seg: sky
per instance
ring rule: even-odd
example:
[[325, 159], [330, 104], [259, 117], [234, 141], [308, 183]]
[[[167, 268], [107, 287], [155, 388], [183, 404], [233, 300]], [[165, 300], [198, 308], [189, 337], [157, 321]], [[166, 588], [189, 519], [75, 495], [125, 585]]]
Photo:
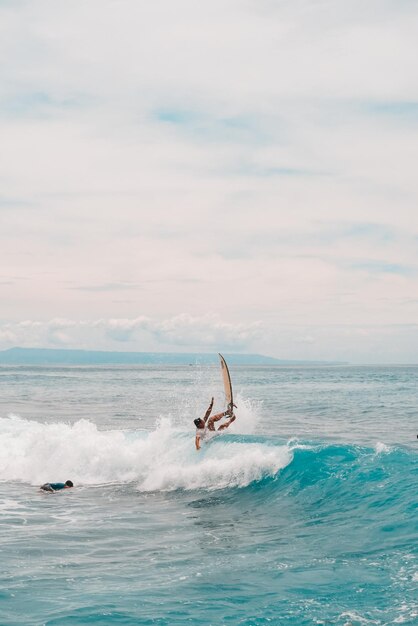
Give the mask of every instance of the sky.
[[341, 360], [356, 363], [418, 363], [418, 37], [418, 3], [411, 0], [157, 0], [0, 0], [0, 350], [15, 346], [144, 351], [255, 352], [286, 359]]

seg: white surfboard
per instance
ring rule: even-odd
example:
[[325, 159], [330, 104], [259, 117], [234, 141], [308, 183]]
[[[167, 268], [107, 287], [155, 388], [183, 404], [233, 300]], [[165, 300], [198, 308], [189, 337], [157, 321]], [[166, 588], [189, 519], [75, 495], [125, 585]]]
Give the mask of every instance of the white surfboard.
[[232, 408], [236, 405], [233, 404], [233, 396], [232, 385], [229, 370], [226, 362], [223, 356], [218, 352], [220, 358], [221, 368], [222, 375], [223, 379], [224, 388], [227, 405]]

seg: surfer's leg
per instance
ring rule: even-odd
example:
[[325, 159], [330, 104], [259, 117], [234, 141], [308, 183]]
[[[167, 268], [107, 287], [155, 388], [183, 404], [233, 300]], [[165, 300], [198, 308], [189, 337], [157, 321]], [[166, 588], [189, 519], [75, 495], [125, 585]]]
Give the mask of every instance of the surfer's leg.
[[229, 420], [220, 426], [219, 425], [218, 431], [228, 428], [233, 421], [235, 421], [236, 417], [234, 414], [233, 414]]
[[49, 483], [46, 483], [39, 488], [42, 490], [48, 492], [54, 492], [54, 490]]
[[212, 416], [209, 420], [208, 423], [208, 429], [211, 430], [215, 430], [214, 423], [227, 415], [229, 415], [228, 411], [225, 411]]

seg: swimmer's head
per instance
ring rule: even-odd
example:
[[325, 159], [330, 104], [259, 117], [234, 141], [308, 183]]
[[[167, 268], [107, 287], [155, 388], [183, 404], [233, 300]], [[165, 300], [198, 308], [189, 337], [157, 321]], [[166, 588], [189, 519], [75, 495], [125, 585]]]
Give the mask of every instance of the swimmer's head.
[[72, 488], [73, 486], [73, 482], [71, 480], [67, 480], [65, 483], [65, 486], [68, 488]]
[[205, 424], [204, 420], [202, 418], [198, 418], [194, 420], [194, 422], [195, 426], [199, 429], [203, 429], [205, 425]]

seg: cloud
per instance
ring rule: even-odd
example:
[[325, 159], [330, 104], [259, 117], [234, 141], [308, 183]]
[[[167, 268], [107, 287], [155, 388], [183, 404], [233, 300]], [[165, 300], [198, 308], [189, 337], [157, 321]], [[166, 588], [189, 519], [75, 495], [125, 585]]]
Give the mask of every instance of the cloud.
[[159, 345], [169, 345], [182, 348], [188, 348], [192, 346], [196, 348], [209, 347], [213, 349], [219, 346], [241, 350], [249, 346], [254, 339], [261, 333], [260, 322], [255, 322], [248, 324], [234, 324], [223, 321], [216, 315], [210, 314], [200, 317], [195, 317], [185, 314], [180, 315], [160, 321], [150, 319], [144, 316], [133, 319], [119, 319], [101, 320], [93, 324], [104, 328], [108, 337], [117, 341], [130, 341], [133, 335], [141, 331], [151, 334]]
[[5, 323], [0, 328], [0, 346], [4, 347], [12, 342], [16, 345], [27, 347], [65, 345], [69, 347], [91, 347], [92, 336], [98, 343], [105, 341], [107, 349], [115, 348], [117, 344], [130, 342], [130, 346], [123, 348], [131, 351], [138, 349], [144, 334], [150, 335], [154, 342], [154, 349], [162, 349], [168, 346], [180, 350], [193, 348], [198, 350], [203, 348], [244, 350], [249, 347], [262, 331], [261, 324], [257, 322], [235, 324], [223, 321], [216, 315], [207, 315], [199, 317], [182, 314], [171, 318], [160, 320], [153, 320], [145, 316], [130, 319], [124, 318], [116, 318], [78, 321], [58, 318], [44, 322], [28, 320], [17, 323]]
[[17, 335], [7, 328], [3, 329], [0, 329], [0, 345], [4, 347], [9, 347], [10, 345], [14, 345], [18, 342], [18, 338]]
[[73, 287], [67, 287], [70, 289], [91, 292], [106, 292], [123, 291], [137, 288], [139, 286], [133, 283], [123, 282], [115, 282], [111, 283], [105, 283], [94, 285], [88, 285]]
[[395, 263], [389, 263], [384, 261], [361, 259], [351, 262], [350, 266], [352, 269], [362, 271], [371, 274], [396, 274], [402, 276], [416, 276], [418, 272], [418, 267], [411, 267]]
[[141, 316], [134, 319], [114, 319], [104, 320], [104, 319], [93, 322], [92, 327], [97, 328], [104, 329], [106, 335], [111, 339], [120, 342], [125, 342], [130, 341], [135, 333], [141, 330], [149, 330], [150, 321], [146, 316]]
[[222, 321], [218, 316], [211, 314], [196, 318], [186, 314], [182, 314], [175, 317], [152, 325], [151, 332], [162, 342], [180, 346], [206, 346], [216, 349], [216, 345], [228, 348], [243, 349], [250, 345], [254, 339], [260, 336], [262, 331], [260, 322], [255, 322], [248, 324], [233, 324]]

